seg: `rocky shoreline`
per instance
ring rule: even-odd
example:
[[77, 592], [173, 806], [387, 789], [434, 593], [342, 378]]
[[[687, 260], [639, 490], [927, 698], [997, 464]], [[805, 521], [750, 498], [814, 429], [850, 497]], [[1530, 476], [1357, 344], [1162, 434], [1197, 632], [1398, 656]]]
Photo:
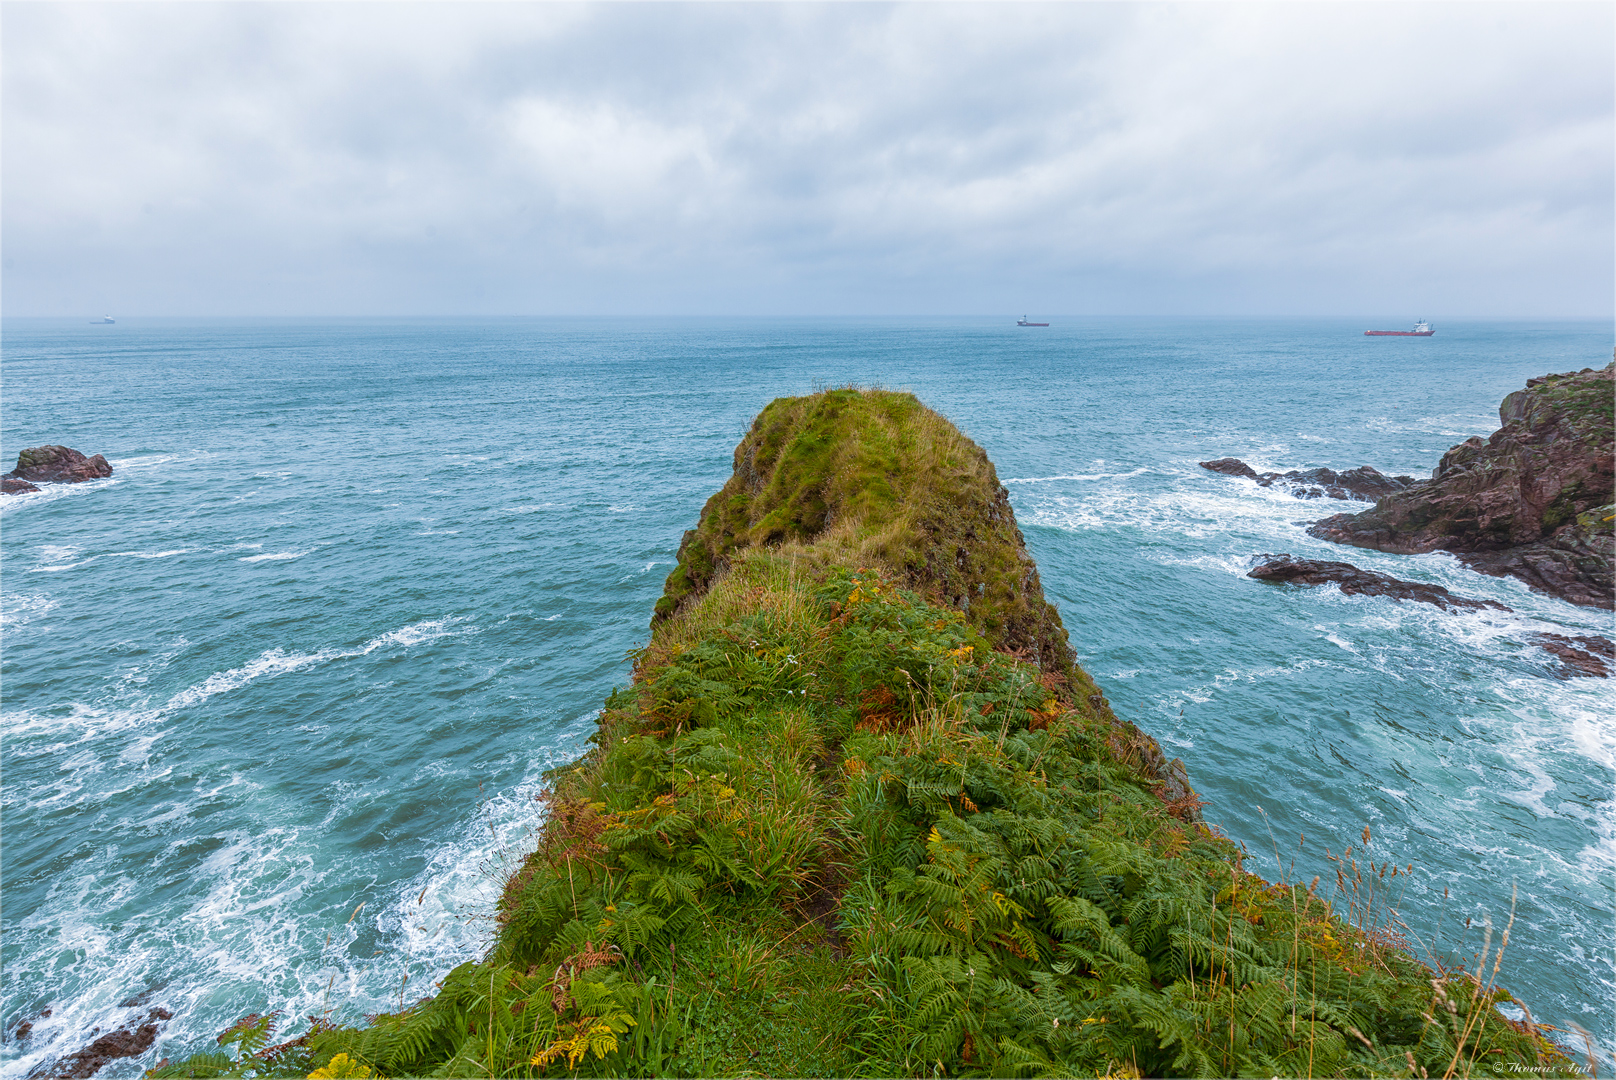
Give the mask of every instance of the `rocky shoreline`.
[[1616, 494], [1616, 451], [1613, 447], [1613, 391], [1616, 387], [1616, 364], [1527, 380], [1526, 388], [1507, 395], [1499, 409], [1501, 427], [1485, 439], [1473, 437], [1445, 452], [1428, 481], [1406, 476], [1388, 477], [1368, 466], [1339, 473], [1329, 469], [1260, 473], [1235, 457], [1199, 462], [1203, 469], [1253, 480], [1262, 487], [1281, 486], [1300, 499], [1330, 498], [1375, 501], [1371, 509], [1334, 515], [1311, 524], [1309, 535], [1337, 543], [1404, 555], [1448, 550], [1473, 570], [1493, 576], [1517, 578], [1535, 590], [1578, 605], [1612, 609], [1616, 604]]
[[1616, 603], [1613, 487], [1616, 483], [1612, 430], [1613, 365], [1529, 380], [1526, 389], [1509, 394], [1499, 407], [1501, 427], [1485, 440], [1474, 436], [1445, 453], [1430, 479], [1380, 499], [1370, 511], [1329, 517], [1310, 526], [1309, 535], [1343, 544], [1395, 553], [1453, 552], [1472, 569], [1495, 576], [1514, 576], [1536, 590], [1579, 605], [1611, 609]]

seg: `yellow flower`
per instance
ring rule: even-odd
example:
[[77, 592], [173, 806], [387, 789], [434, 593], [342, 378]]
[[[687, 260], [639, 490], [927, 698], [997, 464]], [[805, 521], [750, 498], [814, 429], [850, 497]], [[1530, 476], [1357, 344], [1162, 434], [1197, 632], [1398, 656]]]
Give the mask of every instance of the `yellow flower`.
[[371, 1068], [354, 1061], [346, 1053], [339, 1053], [333, 1057], [327, 1065], [308, 1074], [307, 1080], [336, 1080], [336, 1078], [366, 1078], [371, 1076]]

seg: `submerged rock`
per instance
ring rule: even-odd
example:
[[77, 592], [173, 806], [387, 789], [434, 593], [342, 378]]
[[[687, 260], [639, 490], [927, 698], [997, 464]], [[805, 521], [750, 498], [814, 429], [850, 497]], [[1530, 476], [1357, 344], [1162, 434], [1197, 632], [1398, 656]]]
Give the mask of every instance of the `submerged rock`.
[[27, 481], [8, 476], [0, 476], [0, 493], [7, 494], [18, 494], [42, 490], [38, 486]]
[[46, 1076], [68, 1080], [82, 1080], [93, 1075], [109, 1062], [118, 1059], [139, 1056], [149, 1050], [155, 1041], [160, 1023], [172, 1019], [172, 1012], [156, 1006], [144, 1016], [96, 1039], [84, 1049], [58, 1060]]
[[1352, 499], [1371, 502], [1391, 493], [1407, 489], [1421, 482], [1410, 476], [1389, 477], [1368, 465], [1340, 472], [1325, 468], [1300, 471], [1258, 473], [1240, 459], [1229, 457], [1199, 463], [1202, 467], [1215, 472], [1252, 479], [1265, 488], [1277, 483], [1289, 489], [1295, 497], [1305, 499], [1326, 497], [1343, 500]]
[[1527, 389], [1507, 395], [1500, 408], [1501, 427], [1485, 440], [1475, 436], [1447, 451], [1429, 481], [1381, 499], [1374, 508], [1357, 514], [1339, 514], [1316, 523], [1308, 530], [1311, 535], [1340, 543], [1401, 554], [1448, 550], [1479, 572], [1517, 577], [1533, 588], [1577, 604], [1612, 609], [1616, 587], [1613, 487], [1616, 482], [1616, 451], [1613, 447], [1613, 366], [1528, 380]]
[[1606, 638], [1595, 635], [1572, 637], [1546, 632], [1535, 635], [1535, 643], [1564, 662], [1569, 676], [1609, 677], [1616, 662], [1616, 644]]
[[58, 445], [48, 445], [23, 450], [19, 454], [16, 468], [3, 476], [5, 493], [16, 493], [38, 489], [35, 485], [39, 483], [72, 483], [110, 477], [113, 469], [102, 454], [87, 457], [77, 450]]
[[1255, 579], [1307, 585], [1338, 584], [1342, 594], [1384, 596], [1396, 599], [1430, 603], [1449, 611], [1491, 609], [1505, 611], [1512, 610], [1493, 601], [1477, 600], [1455, 596], [1442, 586], [1406, 581], [1382, 574], [1364, 570], [1347, 563], [1315, 560], [1298, 560], [1287, 554], [1261, 557], [1267, 560], [1246, 575]]

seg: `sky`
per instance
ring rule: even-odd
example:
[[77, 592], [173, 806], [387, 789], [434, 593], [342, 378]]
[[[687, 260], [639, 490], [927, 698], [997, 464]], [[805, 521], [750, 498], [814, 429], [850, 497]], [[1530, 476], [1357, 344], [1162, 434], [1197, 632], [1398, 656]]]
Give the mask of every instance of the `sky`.
[[7, 315], [331, 316], [348, 315], [1104, 315], [1608, 317], [1616, 306], [1616, 6], [1606, 3], [1010, 4], [91, 4], [10, 2], [0, 7], [0, 311]]

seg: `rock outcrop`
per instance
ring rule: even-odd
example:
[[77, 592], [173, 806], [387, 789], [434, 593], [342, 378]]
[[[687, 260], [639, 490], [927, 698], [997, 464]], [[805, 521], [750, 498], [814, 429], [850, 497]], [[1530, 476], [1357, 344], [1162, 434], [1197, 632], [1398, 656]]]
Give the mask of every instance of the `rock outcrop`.
[[1383, 596], [1395, 599], [1430, 603], [1449, 611], [1491, 609], [1505, 611], [1511, 610], [1493, 601], [1477, 600], [1456, 596], [1442, 586], [1406, 581], [1341, 562], [1296, 559], [1289, 554], [1261, 556], [1265, 561], [1247, 574], [1253, 579], [1308, 585], [1338, 584], [1343, 594]]
[[1500, 408], [1501, 427], [1485, 440], [1475, 436], [1447, 451], [1429, 480], [1381, 499], [1372, 510], [1322, 519], [1308, 530], [1311, 535], [1340, 543], [1395, 553], [1451, 552], [1480, 573], [1520, 578], [1533, 588], [1581, 605], [1611, 608], [1616, 587], [1613, 488], [1616, 483], [1616, 454], [1613, 448], [1613, 366], [1529, 380], [1526, 389], [1507, 395]]
[[1407, 489], [1419, 483], [1414, 477], [1404, 476], [1389, 477], [1368, 465], [1341, 472], [1326, 468], [1298, 471], [1258, 473], [1240, 459], [1228, 457], [1199, 463], [1204, 468], [1217, 473], [1253, 479], [1259, 486], [1270, 487], [1277, 483], [1301, 499], [1331, 498], [1343, 500], [1353, 499], [1373, 502], [1387, 495]]
[[1616, 660], [1616, 644], [1606, 638], [1594, 635], [1572, 637], [1551, 633], [1540, 633], [1534, 636], [1535, 643], [1561, 660], [1568, 676], [1608, 677]]
[[104, 456], [99, 453], [89, 457], [76, 450], [61, 445], [48, 445], [23, 450], [19, 454], [16, 468], [2, 477], [4, 493], [13, 494], [39, 490], [38, 483], [73, 483], [110, 477], [113, 469]]
[[46, 1075], [63, 1080], [83, 1080], [93, 1075], [112, 1060], [139, 1056], [147, 1052], [155, 1042], [160, 1024], [172, 1018], [172, 1013], [160, 1007], [154, 1007], [146, 1014], [111, 1032], [97, 1038], [83, 1049], [58, 1060]]

